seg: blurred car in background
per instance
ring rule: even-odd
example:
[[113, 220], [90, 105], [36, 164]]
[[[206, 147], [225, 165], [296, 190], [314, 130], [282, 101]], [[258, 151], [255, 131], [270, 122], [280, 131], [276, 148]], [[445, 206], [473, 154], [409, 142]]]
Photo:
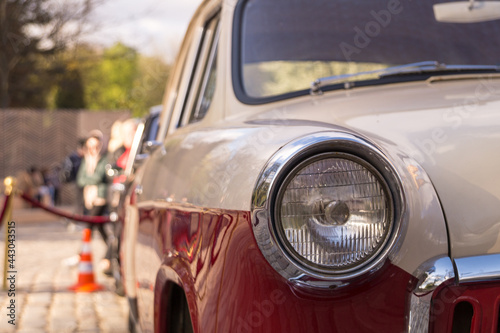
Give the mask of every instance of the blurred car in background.
[[111, 180], [108, 192], [108, 206], [110, 218], [113, 222], [110, 240], [111, 254], [111, 260], [110, 273], [115, 278], [116, 293], [123, 296], [124, 294], [119, 253], [120, 251], [121, 238], [123, 227], [124, 211], [125, 195], [134, 178], [134, 173], [149, 155], [151, 149], [158, 145], [156, 138], [158, 130], [158, 124], [162, 106], [158, 105], [150, 108], [148, 116], [144, 117], [138, 124], [127, 161], [125, 169], [119, 170], [109, 165], [107, 173]]
[[368, 1], [250, 0], [203, 0], [189, 27], [167, 87], [157, 138], [164, 140], [139, 169], [126, 196], [122, 261], [132, 331], [159, 332], [496, 332], [500, 327], [500, 154], [500, 8], [497, 1], [475, 2], [372, 0]]

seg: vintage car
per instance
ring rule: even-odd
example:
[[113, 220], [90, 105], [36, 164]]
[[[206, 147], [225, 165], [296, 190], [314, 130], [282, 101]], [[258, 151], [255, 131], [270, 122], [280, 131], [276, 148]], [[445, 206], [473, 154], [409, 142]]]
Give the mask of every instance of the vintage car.
[[190, 24], [165, 93], [157, 141], [162, 142], [141, 167], [127, 195], [122, 257], [126, 291], [130, 304], [130, 329], [145, 332], [350, 332], [500, 332], [500, 9], [498, 1], [324, 0], [203, 0]]

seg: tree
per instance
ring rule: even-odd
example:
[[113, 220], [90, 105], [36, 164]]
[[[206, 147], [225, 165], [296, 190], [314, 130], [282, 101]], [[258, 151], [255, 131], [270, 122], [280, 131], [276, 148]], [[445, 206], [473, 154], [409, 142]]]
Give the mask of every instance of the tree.
[[89, 109], [98, 110], [126, 109], [131, 110], [134, 116], [141, 116], [148, 112], [149, 108], [154, 105], [161, 104], [166, 82], [171, 68], [157, 57], [145, 56], [139, 54], [136, 50], [121, 43], [117, 43], [103, 52], [99, 61], [94, 58], [92, 65], [80, 62], [80, 66], [85, 66], [86, 70], [81, 70], [85, 89], [85, 100]]
[[105, 50], [100, 61], [88, 74], [85, 80], [86, 98], [89, 109], [132, 109], [130, 94], [134, 80], [137, 74], [137, 69], [138, 55], [135, 49], [129, 47], [121, 43], [118, 43], [113, 46]]
[[56, 95], [55, 98], [55, 107], [58, 109], [83, 109], [86, 105], [84, 99], [84, 88], [80, 72], [77, 68], [67, 68], [59, 82], [58, 82]]
[[40, 66], [41, 58], [53, 56], [62, 50], [79, 36], [87, 23], [86, 19], [94, 8], [101, 0], [71, 0], [58, 3], [52, 0], [0, 0], [0, 108], [4, 109], [10, 106], [44, 106], [46, 93], [49, 87], [45, 79], [51, 75], [43, 77], [51, 70]]
[[141, 55], [139, 59], [139, 67], [137, 76], [135, 80], [131, 95], [134, 102], [133, 114], [136, 116], [141, 116], [147, 113], [150, 107], [162, 103], [163, 96], [165, 89], [166, 83], [169, 77], [171, 67], [158, 57]]

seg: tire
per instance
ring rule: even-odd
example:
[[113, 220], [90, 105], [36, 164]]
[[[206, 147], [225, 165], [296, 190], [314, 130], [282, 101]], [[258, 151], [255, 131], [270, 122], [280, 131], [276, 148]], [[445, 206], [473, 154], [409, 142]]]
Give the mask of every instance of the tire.
[[137, 300], [128, 298], [129, 307], [128, 324], [128, 329], [130, 333], [138, 333], [141, 331], [137, 329], [136, 317], [137, 319], [138, 317]]
[[137, 333], [136, 326], [133, 318], [131, 313], [129, 311], [128, 322], [128, 329], [130, 333]]

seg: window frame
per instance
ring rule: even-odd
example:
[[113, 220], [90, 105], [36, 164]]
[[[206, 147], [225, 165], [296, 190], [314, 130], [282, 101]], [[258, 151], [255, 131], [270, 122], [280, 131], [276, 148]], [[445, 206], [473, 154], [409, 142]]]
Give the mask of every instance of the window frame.
[[[200, 112], [205, 95], [212, 72], [215, 70], [215, 86], [217, 86], [217, 62], [218, 42], [220, 34], [220, 20], [219, 25], [216, 29], [214, 39], [212, 43], [210, 52], [207, 63], [206, 63], [201, 84], [188, 120], [188, 123], [194, 123], [202, 120], [205, 116], [208, 111], [208, 108], [200, 119], [199, 116]], [[212, 102], [214, 96], [213, 96], [208, 107], [209, 109]]]
[[191, 94], [193, 73], [196, 69], [198, 62], [198, 58], [203, 41], [204, 29], [211, 20], [217, 17], [221, 22], [221, 3], [217, 1], [208, 1], [202, 3], [194, 15], [187, 30], [172, 71], [172, 76], [167, 85], [163, 102], [164, 108], [160, 116], [160, 125], [156, 140], [163, 141], [168, 137], [184, 126], [182, 122], [185, 103]]
[[198, 53], [192, 71], [190, 81], [177, 125], [177, 129], [202, 120], [202, 118], [192, 121], [193, 112], [196, 112], [201, 101], [200, 96], [205, 93], [206, 88], [212, 67], [214, 64], [213, 59], [217, 59], [216, 55], [220, 33], [221, 17], [219, 12], [206, 20], [203, 29], [203, 33], [198, 46]]
[[243, 0], [238, 2], [235, 8], [234, 13], [232, 32], [231, 66], [231, 74], [233, 90], [237, 99], [241, 102], [248, 105], [260, 105], [274, 102], [302, 96], [309, 95], [309, 89], [306, 89], [278, 95], [265, 97], [253, 97], [248, 95], [245, 90], [243, 83], [243, 78], [241, 56], [242, 42], [242, 33], [243, 15], [246, 4], [248, 0]]

